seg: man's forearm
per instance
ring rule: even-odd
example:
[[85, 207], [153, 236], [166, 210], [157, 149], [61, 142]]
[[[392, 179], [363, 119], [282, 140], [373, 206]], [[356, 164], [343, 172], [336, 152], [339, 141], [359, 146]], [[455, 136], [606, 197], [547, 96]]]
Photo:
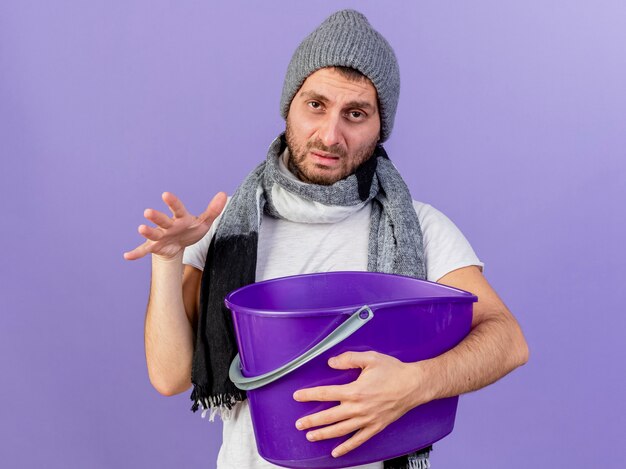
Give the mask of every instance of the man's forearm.
[[145, 329], [145, 344], [146, 358], [150, 380], [153, 385], [162, 395], [173, 395], [184, 391], [191, 386], [190, 378], [194, 333], [185, 310], [182, 289], [183, 269], [182, 254], [170, 259], [165, 259], [152, 255], [152, 277], [150, 295], [146, 316]]
[[419, 381], [427, 387], [423, 393], [417, 393], [416, 397], [423, 402], [416, 402], [416, 406], [431, 400], [454, 396], [482, 388], [496, 381], [528, 360], [528, 349], [519, 326], [514, 319], [509, 320], [505, 317], [486, 320], [475, 326], [467, 337], [453, 349], [435, 358], [412, 364], [418, 368]]

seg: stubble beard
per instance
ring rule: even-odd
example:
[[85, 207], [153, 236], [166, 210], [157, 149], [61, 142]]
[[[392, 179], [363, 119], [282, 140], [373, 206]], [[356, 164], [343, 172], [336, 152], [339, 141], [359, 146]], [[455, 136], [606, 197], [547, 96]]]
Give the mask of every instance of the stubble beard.
[[[303, 182], [321, 185], [331, 185], [353, 174], [358, 168], [362, 164], [371, 157], [378, 142], [378, 137], [366, 143], [356, 151], [352, 158], [349, 157], [345, 149], [339, 145], [329, 146], [324, 145], [319, 138], [307, 141], [301, 145], [296, 142], [288, 120], [287, 118], [286, 133], [287, 146], [290, 154], [288, 160], [287, 165], [290, 172]], [[339, 156], [342, 164], [342, 171], [338, 174], [326, 174], [323, 172], [309, 172], [306, 163], [307, 156], [311, 150], [318, 150]]]

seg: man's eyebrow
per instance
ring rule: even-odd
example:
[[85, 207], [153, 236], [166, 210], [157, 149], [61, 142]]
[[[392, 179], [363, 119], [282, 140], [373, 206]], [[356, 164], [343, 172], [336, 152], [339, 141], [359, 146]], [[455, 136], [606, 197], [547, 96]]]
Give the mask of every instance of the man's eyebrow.
[[348, 103], [347, 103], [346, 107], [351, 108], [370, 109], [374, 109], [375, 107], [370, 103], [366, 101], [352, 101]]
[[328, 98], [316, 92], [312, 91], [304, 91], [300, 93], [300, 96], [305, 98], [312, 99], [319, 101], [326, 102], [328, 101]]
[[[311, 99], [322, 102], [327, 102], [330, 100], [323, 95], [313, 91], [304, 91], [300, 93], [300, 96], [306, 98]], [[347, 108], [375, 109], [373, 105], [367, 101], [358, 101], [354, 100], [356, 101], [351, 101], [346, 104]]]

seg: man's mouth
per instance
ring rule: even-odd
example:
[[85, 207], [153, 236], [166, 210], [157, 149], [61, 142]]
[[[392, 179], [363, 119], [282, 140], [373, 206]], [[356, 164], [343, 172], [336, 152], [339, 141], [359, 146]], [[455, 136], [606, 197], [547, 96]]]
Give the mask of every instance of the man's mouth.
[[318, 158], [322, 160], [326, 160], [330, 162], [341, 159], [338, 155], [326, 152], [319, 150], [311, 150], [311, 154]]

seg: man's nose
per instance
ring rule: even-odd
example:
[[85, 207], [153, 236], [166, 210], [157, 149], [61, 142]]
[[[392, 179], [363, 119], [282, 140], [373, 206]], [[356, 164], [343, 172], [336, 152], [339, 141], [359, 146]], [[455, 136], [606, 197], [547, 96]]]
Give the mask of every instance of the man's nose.
[[318, 131], [318, 135], [325, 146], [329, 147], [341, 143], [342, 136], [341, 129], [341, 116], [334, 113], [328, 113], [326, 116]]

